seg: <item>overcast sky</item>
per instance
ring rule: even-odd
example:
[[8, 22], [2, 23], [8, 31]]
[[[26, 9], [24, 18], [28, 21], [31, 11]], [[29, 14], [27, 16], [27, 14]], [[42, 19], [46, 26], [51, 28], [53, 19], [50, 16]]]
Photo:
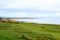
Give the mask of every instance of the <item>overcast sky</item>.
[[3, 16], [9, 16], [22, 17], [60, 17], [60, 0], [0, 0], [0, 15]]
[[[55, 20], [57, 17], [59, 18], [57, 20], [59, 20], [60, 19], [60, 0], [0, 0], [0, 16], [4, 16], [4, 17], [51, 17], [50, 19], [52, 19], [53, 21], [57, 21]], [[54, 17], [54, 18], [51, 18]], [[53, 22], [51, 21], [51, 22]], [[55, 18], [55, 19], [54, 18]], [[47, 20], [47, 19], [46, 19]]]

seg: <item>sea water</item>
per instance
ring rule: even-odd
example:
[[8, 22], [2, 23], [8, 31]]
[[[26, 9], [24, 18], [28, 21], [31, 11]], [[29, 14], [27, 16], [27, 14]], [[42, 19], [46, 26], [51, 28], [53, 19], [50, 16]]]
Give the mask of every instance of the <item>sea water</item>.
[[18, 21], [29, 22], [41, 23], [53, 24], [60, 24], [60, 17], [41, 17], [43, 18], [33, 19], [18, 19]]

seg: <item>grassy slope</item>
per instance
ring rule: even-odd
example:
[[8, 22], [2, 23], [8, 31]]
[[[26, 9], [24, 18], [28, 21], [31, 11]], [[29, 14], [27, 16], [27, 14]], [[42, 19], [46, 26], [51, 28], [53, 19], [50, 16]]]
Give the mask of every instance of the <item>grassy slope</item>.
[[45, 40], [47, 38], [51, 40], [56, 40], [54, 39], [60, 40], [60, 25], [56, 25], [48, 24], [42, 24], [28, 23], [22, 23], [24, 22], [19, 23], [15, 24], [17, 23], [10, 23], [4, 22], [6, 23], [0, 22], [0, 40], [21, 40], [21, 38], [23, 35], [28, 38], [32, 38], [34, 40], [38, 40], [40, 37], [40, 40], [44, 40], [42, 38], [46, 37]]

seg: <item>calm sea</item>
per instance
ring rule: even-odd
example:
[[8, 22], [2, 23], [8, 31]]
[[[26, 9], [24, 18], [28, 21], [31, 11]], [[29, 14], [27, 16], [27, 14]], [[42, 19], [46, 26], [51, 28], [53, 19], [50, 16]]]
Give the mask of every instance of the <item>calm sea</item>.
[[45, 23], [54, 24], [60, 24], [60, 17], [43, 17], [39, 19], [18, 19], [18, 21], [29, 22], [41, 23]]

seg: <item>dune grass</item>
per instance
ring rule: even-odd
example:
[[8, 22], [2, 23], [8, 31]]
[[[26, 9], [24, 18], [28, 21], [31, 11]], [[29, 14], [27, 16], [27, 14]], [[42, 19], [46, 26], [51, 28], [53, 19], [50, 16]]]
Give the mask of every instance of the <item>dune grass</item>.
[[4, 22], [0, 22], [0, 40], [60, 40], [60, 25], [46, 24], [39, 24], [33, 23], [29, 23], [19, 22], [21, 23], [17, 22], [19, 23], [13, 22], [15, 23]]

